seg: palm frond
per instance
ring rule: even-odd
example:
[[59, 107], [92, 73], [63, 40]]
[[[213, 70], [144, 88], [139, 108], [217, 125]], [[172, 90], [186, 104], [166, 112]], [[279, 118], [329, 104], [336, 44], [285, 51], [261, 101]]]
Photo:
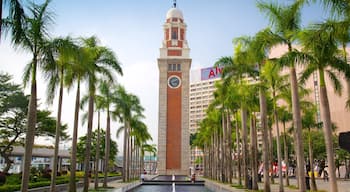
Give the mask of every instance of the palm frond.
[[336, 75], [333, 71], [329, 70], [326, 70], [326, 72], [329, 78], [330, 79], [334, 89], [334, 92], [339, 95], [341, 95], [342, 91], [342, 85], [337, 74]]
[[298, 82], [302, 85], [306, 84], [305, 83], [310, 77], [313, 73], [317, 72], [318, 69], [317, 66], [313, 65], [307, 65], [307, 66], [303, 71], [300, 76]]
[[282, 8], [278, 5], [272, 3], [268, 3], [260, 0], [258, 1], [257, 2], [257, 6], [260, 10], [261, 11], [265, 13], [265, 14], [268, 18], [272, 26], [275, 25], [276, 21], [279, 21], [285, 19], [281, 17]]
[[33, 63], [31, 62], [29, 63], [25, 66], [23, 76], [22, 76], [24, 87], [26, 87], [29, 82], [29, 84], [31, 83], [30, 80], [32, 68]]

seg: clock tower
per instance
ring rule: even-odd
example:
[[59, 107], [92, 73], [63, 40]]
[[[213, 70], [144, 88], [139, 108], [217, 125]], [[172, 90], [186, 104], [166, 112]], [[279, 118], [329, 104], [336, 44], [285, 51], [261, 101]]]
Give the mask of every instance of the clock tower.
[[187, 175], [189, 172], [189, 161], [190, 155], [189, 136], [189, 74], [191, 63], [191, 59], [189, 55], [190, 50], [186, 38], [186, 30], [187, 26], [184, 22], [182, 11], [177, 8], [175, 2], [173, 7], [167, 12], [165, 24], [163, 25], [164, 37], [160, 51], [160, 57], [158, 58], [159, 78], [159, 110], [158, 133], [158, 174], [163, 174], [167, 175], [176, 174]]

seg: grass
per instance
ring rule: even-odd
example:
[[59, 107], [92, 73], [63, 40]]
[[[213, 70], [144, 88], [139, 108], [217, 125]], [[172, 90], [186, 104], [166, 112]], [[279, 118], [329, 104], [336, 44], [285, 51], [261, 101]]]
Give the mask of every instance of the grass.
[[244, 189], [244, 186], [242, 185], [236, 184], [232, 184], [231, 186], [238, 189]]
[[294, 185], [289, 185], [288, 188], [293, 189], [298, 189], [298, 187]]

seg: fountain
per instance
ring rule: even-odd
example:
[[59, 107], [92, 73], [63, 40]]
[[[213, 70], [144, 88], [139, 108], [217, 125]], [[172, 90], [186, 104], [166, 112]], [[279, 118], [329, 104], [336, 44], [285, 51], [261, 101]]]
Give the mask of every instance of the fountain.
[[202, 192], [211, 192], [213, 191], [205, 187], [205, 184], [203, 180], [196, 180], [196, 182], [191, 182], [191, 178], [185, 175], [178, 175], [173, 174], [169, 175], [161, 175], [157, 176], [150, 180], [146, 180], [140, 185], [130, 190], [127, 191], [130, 192], [144, 192], [148, 191], [157, 192], [172, 192], [181, 191]]

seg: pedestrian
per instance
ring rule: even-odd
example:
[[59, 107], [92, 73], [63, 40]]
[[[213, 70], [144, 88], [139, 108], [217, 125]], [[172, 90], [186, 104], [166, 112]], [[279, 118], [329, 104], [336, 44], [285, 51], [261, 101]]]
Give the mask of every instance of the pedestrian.
[[325, 166], [324, 170], [323, 171], [323, 175], [324, 181], [328, 181], [329, 180], [328, 175], [328, 166]]
[[192, 174], [191, 181], [193, 184], [195, 182], [196, 178], [196, 174], [194, 174], [196, 173]]
[[141, 177], [141, 182], [144, 182], [145, 178], [145, 176], [142, 172], [141, 175], [140, 179]]

